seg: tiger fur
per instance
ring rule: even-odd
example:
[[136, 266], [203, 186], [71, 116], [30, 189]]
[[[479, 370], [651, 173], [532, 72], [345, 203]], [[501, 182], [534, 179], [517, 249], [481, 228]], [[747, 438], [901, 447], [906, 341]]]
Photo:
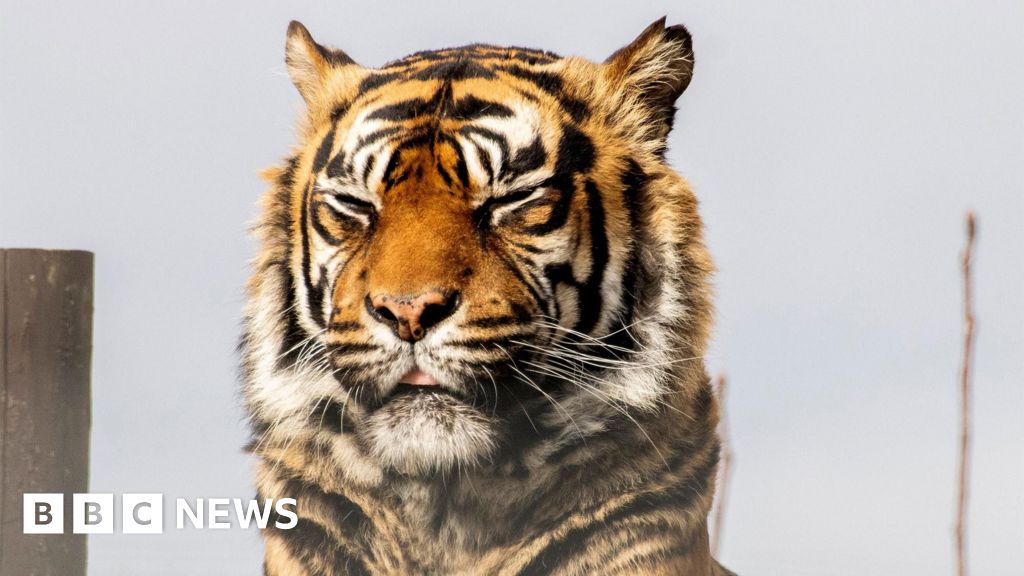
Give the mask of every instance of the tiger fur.
[[[709, 279], [712, 270], [694, 194], [663, 157], [678, 98], [691, 80], [693, 61], [690, 35], [683, 26], [666, 27], [663, 18], [601, 64], [535, 50], [478, 45], [417, 53], [375, 69], [360, 66], [343, 52], [318, 45], [299, 22], [290, 24], [286, 45], [286, 66], [306, 105], [297, 144], [282, 166], [265, 172], [270, 185], [255, 232], [261, 246], [250, 278], [242, 343], [244, 394], [252, 428], [259, 499], [296, 497], [297, 526], [265, 529], [265, 573], [272, 576], [422, 574], [495, 575], [729, 574], [709, 554], [707, 522], [718, 458], [717, 407], [702, 363], [711, 322]], [[421, 373], [428, 386], [401, 379]]]

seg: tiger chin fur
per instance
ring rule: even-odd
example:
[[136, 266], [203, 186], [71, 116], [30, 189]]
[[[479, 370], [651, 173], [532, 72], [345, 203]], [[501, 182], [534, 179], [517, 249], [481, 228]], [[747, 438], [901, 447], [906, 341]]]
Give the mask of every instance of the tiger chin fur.
[[710, 557], [707, 524], [718, 457], [717, 410], [703, 362], [711, 321], [709, 278], [712, 269], [693, 192], [663, 159], [676, 101], [689, 82], [693, 63], [690, 34], [660, 20], [601, 64], [529, 49], [477, 45], [414, 54], [376, 69], [361, 67], [341, 51], [322, 47], [295, 21], [289, 28], [285, 54], [290, 76], [306, 103], [298, 143], [283, 165], [265, 172], [270, 185], [255, 232], [261, 246], [250, 279], [242, 343], [244, 396], [252, 424], [258, 498], [296, 498], [297, 526], [264, 530], [266, 575], [396, 574], [522, 575], [729, 574]]

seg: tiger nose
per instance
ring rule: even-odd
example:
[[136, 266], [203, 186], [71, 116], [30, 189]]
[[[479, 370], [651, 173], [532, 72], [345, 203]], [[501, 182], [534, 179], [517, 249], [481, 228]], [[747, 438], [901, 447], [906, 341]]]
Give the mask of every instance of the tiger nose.
[[450, 293], [434, 290], [414, 296], [396, 296], [387, 294], [367, 295], [366, 306], [371, 316], [395, 330], [401, 339], [413, 343], [423, 338], [429, 329], [453, 314], [459, 303], [459, 296], [457, 292]]

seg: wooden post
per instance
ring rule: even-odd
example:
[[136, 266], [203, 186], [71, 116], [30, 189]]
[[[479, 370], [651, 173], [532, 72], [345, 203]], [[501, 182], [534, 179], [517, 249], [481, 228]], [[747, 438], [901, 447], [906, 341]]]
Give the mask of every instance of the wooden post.
[[[93, 254], [88, 252], [21, 249], [0, 249], [0, 576], [84, 576], [86, 569], [86, 536], [71, 534], [71, 494], [88, 491], [88, 466], [90, 415], [90, 383], [93, 289]], [[65, 526], [63, 535], [23, 534], [22, 509], [23, 493], [64, 493]]]
[[961, 410], [957, 494], [957, 508], [954, 532], [955, 541], [956, 571], [957, 576], [967, 576], [968, 570], [966, 533], [967, 529], [967, 503], [970, 467], [972, 362], [975, 326], [972, 283], [972, 265], [976, 228], [975, 214], [972, 210], [967, 212], [966, 221], [966, 244], [961, 257], [964, 323], [963, 348], [960, 375], [960, 404]]

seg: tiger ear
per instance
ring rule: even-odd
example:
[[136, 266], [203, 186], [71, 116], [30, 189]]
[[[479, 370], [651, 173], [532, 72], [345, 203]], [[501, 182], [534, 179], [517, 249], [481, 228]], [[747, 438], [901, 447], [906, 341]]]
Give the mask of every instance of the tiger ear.
[[640, 134], [658, 145], [657, 152], [663, 152], [666, 138], [672, 126], [676, 101], [689, 84], [692, 76], [694, 61], [691, 35], [683, 25], [666, 26], [664, 17], [649, 26], [631, 43], [612, 54], [604, 63], [605, 77], [611, 89], [613, 101], [626, 116], [625, 121], [636, 124], [633, 129], [640, 129]]
[[326, 48], [316, 43], [306, 28], [297, 21], [291, 21], [287, 31], [285, 58], [289, 76], [308, 106], [313, 107], [326, 100], [329, 92], [332, 71], [345, 69], [351, 67], [360, 68], [348, 55], [339, 50]]

